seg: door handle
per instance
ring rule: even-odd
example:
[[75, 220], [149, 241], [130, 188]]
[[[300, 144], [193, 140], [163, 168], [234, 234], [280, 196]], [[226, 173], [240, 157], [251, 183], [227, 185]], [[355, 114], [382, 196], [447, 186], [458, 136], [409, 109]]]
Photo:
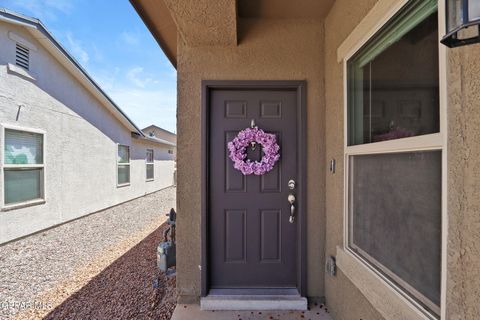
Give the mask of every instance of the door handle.
[[295, 217], [295, 204], [296, 198], [293, 194], [289, 194], [287, 199], [290, 204], [290, 214], [289, 221], [290, 223], [294, 223]]

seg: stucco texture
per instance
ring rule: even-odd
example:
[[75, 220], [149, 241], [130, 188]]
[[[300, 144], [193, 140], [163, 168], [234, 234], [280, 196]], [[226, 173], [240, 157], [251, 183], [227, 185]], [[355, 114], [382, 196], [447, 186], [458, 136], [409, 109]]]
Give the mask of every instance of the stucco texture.
[[[326, 145], [325, 162], [336, 159], [336, 170], [335, 174], [328, 172], [326, 176], [326, 243], [325, 252], [326, 256], [336, 256], [336, 246], [343, 245], [343, 199], [344, 169], [343, 165], [344, 149], [344, 105], [343, 64], [337, 61], [337, 49], [375, 4], [378, 0], [369, 0], [359, 1], [352, 5], [352, 1], [346, 0], [337, 0], [331, 10], [325, 21], [325, 115]], [[363, 319], [374, 320], [383, 318], [360, 292], [339, 269], [336, 277], [325, 276], [325, 285], [326, 302], [334, 318], [343, 320], [356, 319]]]
[[216, 0], [218, 1], [202, 0], [191, 1], [189, 0], [164, 0], [165, 4], [169, 9], [173, 19], [176, 23], [180, 37], [191, 46], [234, 46], [237, 42], [237, 30], [236, 19], [237, 13], [235, 0]]
[[[398, 1], [383, 1], [381, 10], [372, 10], [379, 0], [367, 0], [355, 2], [348, 0], [337, 0], [324, 22], [312, 20], [264, 19], [239, 19], [239, 46], [222, 47], [190, 46], [180, 40], [178, 62], [178, 143], [179, 147], [178, 176], [178, 290], [183, 301], [198, 300], [200, 290], [201, 240], [200, 236], [201, 182], [200, 146], [201, 118], [201, 80], [307, 80], [308, 146], [308, 236], [307, 247], [308, 254], [307, 291], [309, 296], [324, 296], [334, 318], [343, 320], [358, 319], [378, 320], [384, 317], [391, 319], [411, 319], [403, 313], [393, 314], [380, 313], [374, 306], [383, 303], [382, 298], [369, 295], [369, 301], [339, 268], [336, 277], [324, 276], [324, 256], [336, 256], [338, 246], [343, 246], [344, 154], [344, 92], [343, 65], [337, 61], [337, 50], [367, 14], [374, 11], [378, 13]], [[478, 299], [480, 295], [480, 234], [480, 198], [477, 193], [480, 188], [480, 114], [479, 109], [480, 96], [480, 44], [466, 47], [448, 50], [447, 68], [448, 98], [447, 112], [448, 124], [448, 237], [446, 305], [446, 319], [478, 319], [480, 314]], [[334, 174], [326, 171], [326, 164], [332, 159], [336, 159], [336, 170]]]
[[324, 228], [325, 224], [324, 209], [324, 142], [323, 59], [323, 24], [313, 20], [274, 20], [240, 19], [239, 24], [239, 45], [234, 47], [199, 47], [189, 46], [180, 40], [178, 62], [178, 185], [178, 229], [177, 286], [182, 301], [197, 300], [200, 294], [201, 237], [201, 195], [201, 136], [201, 80], [307, 80], [307, 169], [308, 173], [307, 190], [307, 296], [324, 296], [323, 273]]
[[480, 44], [448, 50], [447, 70], [448, 78], [448, 105], [447, 109], [448, 125], [448, 238], [447, 246], [448, 250], [447, 261], [448, 266], [447, 281], [447, 318], [453, 320], [468, 320], [479, 319], [480, 315], [480, 204], [480, 61]]
[[[480, 295], [480, 216], [480, 199], [478, 191], [480, 187], [480, 114], [478, 109], [480, 105], [480, 44], [447, 50], [447, 119], [448, 151], [447, 202], [448, 219], [447, 252], [446, 319], [478, 319], [480, 315], [479, 299]], [[326, 256], [335, 255], [337, 251], [336, 246], [343, 244], [343, 186], [344, 180], [343, 155], [344, 133], [343, 94], [343, 76], [342, 64], [337, 62], [337, 48], [375, 4], [376, 0], [357, 2], [355, 6], [351, 6], [351, 0], [337, 0], [326, 20], [325, 28], [325, 68], [326, 132], [331, 134], [326, 134], [326, 160], [337, 159], [337, 173], [326, 175]], [[325, 283], [326, 299], [335, 319], [381, 319], [382, 317], [362, 295], [360, 291], [340, 271], [337, 277], [326, 277]], [[388, 318], [400, 318], [390, 314]]]

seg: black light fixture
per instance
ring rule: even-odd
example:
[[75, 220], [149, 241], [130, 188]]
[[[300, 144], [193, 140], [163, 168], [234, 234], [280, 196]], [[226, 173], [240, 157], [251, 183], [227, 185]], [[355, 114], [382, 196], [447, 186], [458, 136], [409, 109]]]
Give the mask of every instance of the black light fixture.
[[480, 0], [446, 0], [446, 34], [440, 42], [451, 48], [480, 42]]

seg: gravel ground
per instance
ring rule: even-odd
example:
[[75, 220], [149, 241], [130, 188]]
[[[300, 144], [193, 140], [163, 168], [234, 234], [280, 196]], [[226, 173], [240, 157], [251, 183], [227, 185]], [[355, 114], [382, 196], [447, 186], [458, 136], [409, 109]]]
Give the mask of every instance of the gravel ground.
[[175, 275], [168, 276], [156, 268], [156, 248], [167, 225], [165, 223], [141, 242], [126, 253], [103, 271], [51, 312], [44, 318], [49, 320], [60, 319], [152, 319], [166, 320], [170, 319], [176, 304]]
[[0, 247], [0, 318], [7, 319], [16, 315], [17, 318], [32, 319], [42, 317], [55, 308], [84, 286], [94, 277], [133, 247], [138, 244], [160, 226], [165, 220], [165, 215], [175, 204], [175, 188], [171, 187], [132, 201], [23, 239], [8, 244]]

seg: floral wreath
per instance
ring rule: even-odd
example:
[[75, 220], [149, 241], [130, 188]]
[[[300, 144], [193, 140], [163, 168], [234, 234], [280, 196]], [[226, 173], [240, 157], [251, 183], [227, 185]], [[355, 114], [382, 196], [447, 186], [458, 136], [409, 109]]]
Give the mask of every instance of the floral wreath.
[[[276, 141], [275, 135], [267, 133], [255, 126], [252, 128], [247, 128], [239, 132], [237, 136], [233, 140], [228, 143], [229, 157], [234, 162], [234, 168], [242, 172], [243, 175], [249, 175], [253, 174], [258, 175], [262, 175], [272, 170], [275, 164], [280, 158], [279, 152], [280, 148]], [[256, 144], [261, 144], [264, 155], [260, 161], [254, 161], [247, 159], [247, 149], [250, 145], [255, 148]]]

